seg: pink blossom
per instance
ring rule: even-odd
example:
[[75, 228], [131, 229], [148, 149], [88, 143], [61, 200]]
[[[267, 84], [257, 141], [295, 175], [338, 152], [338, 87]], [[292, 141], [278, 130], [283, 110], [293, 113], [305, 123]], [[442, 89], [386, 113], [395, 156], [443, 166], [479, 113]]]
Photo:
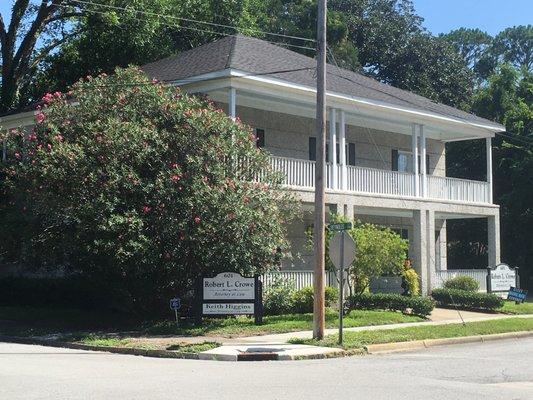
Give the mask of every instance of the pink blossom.
[[63, 142], [63, 136], [59, 134], [57, 135], [56, 136], [55, 134], [54, 139], [61, 142], [62, 140]]
[[177, 182], [180, 180], [180, 175], [177, 175], [175, 174], [171, 176], [171, 178], [172, 182], [176, 183]]
[[42, 97], [42, 100], [45, 104], [49, 104], [53, 99], [53, 95], [51, 93], [47, 93]]
[[152, 79], [152, 84], [157, 84], [159, 81], [155, 78]]
[[198, 224], [201, 222], [201, 218], [198, 216], [197, 215], [194, 219], [194, 221], [197, 225]]
[[151, 211], [151, 207], [147, 205], [144, 205], [142, 208], [143, 213], [147, 214], [148, 213]]
[[52, 148], [52, 145], [51, 144], [47, 144], [48, 151], [49, 149], [51, 152]]
[[20, 153], [17, 152], [13, 155], [15, 155], [15, 158], [20, 159], [21, 157]]
[[39, 112], [36, 116], [36, 120], [38, 124], [40, 124], [45, 120], [45, 116], [43, 112]]
[[53, 95], [53, 96], [58, 97], [58, 98], [62, 96], [62, 93], [58, 91], [56, 91]]

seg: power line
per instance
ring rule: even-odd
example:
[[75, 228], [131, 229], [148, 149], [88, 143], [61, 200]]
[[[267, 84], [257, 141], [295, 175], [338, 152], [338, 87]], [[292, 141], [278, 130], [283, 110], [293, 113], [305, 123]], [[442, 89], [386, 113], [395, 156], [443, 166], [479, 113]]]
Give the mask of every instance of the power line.
[[506, 134], [502, 132], [496, 132], [496, 136], [497, 135], [513, 140], [517, 141], [529, 146], [533, 146], [533, 141], [526, 137], [514, 136]]
[[[185, 26], [159, 22], [161, 25], [174, 28], [202, 32], [217, 35], [229, 37], [230, 36], [236, 36], [233, 34], [229, 34], [216, 31], [198, 28], [188, 27]], [[280, 46], [285, 46], [314, 51], [317, 50], [311, 47], [296, 45], [280, 42], [275, 42], [264, 40], [269, 43]], [[89, 13], [101, 15], [105, 16], [106, 14], [101, 11], [85, 9], [84, 11]], [[139, 18], [134, 16], [133, 19], [140, 22], [146, 22], [146, 19]], [[55, 7], [61, 7], [67, 9], [69, 8], [69, 6], [60, 4], [56, 4]]]
[[[189, 22], [197, 23], [211, 26], [227, 28], [238, 30], [239, 28], [233, 25], [221, 24], [182, 17], [172, 16], [145, 11], [138, 10], [134, 8], [128, 8], [97, 3], [91, 1], [77, 0], [71, 0], [71, 2], [88, 5], [99, 6], [99, 7], [123, 11], [133, 11], [142, 14], [163, 18], [167, 18]], [[316, 43], [316, 40], [309, 38], [302, 37], [271, 32], [258, 30], [259, 29], [247, 29], [248, 32], [254, 32], [258, 34], [275, 36], [280, 37]]]

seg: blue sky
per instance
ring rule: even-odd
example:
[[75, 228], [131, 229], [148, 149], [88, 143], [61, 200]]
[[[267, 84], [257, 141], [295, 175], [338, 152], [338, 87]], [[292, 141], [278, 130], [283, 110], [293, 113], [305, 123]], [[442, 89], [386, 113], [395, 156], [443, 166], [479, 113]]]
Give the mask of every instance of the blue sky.
[[[424, 26], [431, 32], [435, 34], [443, 33], [461, 27], [479, 28], [488, 32], [493, 35], [509, 26], [533, 24], [533, 0], [413, 0], [417, 13], [425, 19]], [[13, 0], [0, 0], [0, 12], [4, 16], [4, 20], [8, 19]]]
[[479, 28], [493, 35], [510, 26], [533, 24], [533, 0], [413, 0], [417, 14], [424, 18], [424, 25], [428, 30], [434, 34], [445, 33], [461, 27], [475, 28]]

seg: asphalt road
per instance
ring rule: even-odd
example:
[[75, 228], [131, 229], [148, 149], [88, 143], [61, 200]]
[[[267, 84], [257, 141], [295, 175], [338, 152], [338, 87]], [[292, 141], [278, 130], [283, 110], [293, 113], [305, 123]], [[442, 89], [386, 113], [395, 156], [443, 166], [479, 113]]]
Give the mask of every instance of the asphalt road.
[[237, 363], [209, 361], [160, 359], [24, 345], [0, 343], [0, 400], [23, 399], [221, 399], [327, 399], [410, 399], [436, 400], [441, 399], [507, 399], [533, 399], [533, 338], [516, 340], [506, 340], [475, 344], [439, 347], [415, 352], [362, 356], [339, 359], [278, 362], [241, 362]]

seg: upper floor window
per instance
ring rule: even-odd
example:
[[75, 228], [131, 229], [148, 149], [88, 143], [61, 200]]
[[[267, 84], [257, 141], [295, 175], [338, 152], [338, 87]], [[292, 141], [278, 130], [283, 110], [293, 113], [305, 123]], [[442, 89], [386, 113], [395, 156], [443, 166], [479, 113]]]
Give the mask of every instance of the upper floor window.
[[[401, 172], [414, 173], [413, 161], [413, 157], [411, 152], [404, 151], [393, 149], [392, 152], [392, 170]], [[430, 168], [430, 162], [429, 155], [426, 155], [426, 172], [429, 173]], [[418, 156], [418, 164], [419, 172], [421, 172], [420, 156]]]
[[[347, 158], [347, 165], [355, 166], [355, 143], [346, 143], [345, 150]], [[316, 137], [309, 137], [309, 160], [316, 161]], [[329, 156], [329, 149], [330, 143], [326, 141], [326, 163], [330, 163]], [[340, 159], [339, 155], [340, 155], [339, 149], [340, 149], [339, 143], [336, 143], [337, 163], [340, 163]]]

